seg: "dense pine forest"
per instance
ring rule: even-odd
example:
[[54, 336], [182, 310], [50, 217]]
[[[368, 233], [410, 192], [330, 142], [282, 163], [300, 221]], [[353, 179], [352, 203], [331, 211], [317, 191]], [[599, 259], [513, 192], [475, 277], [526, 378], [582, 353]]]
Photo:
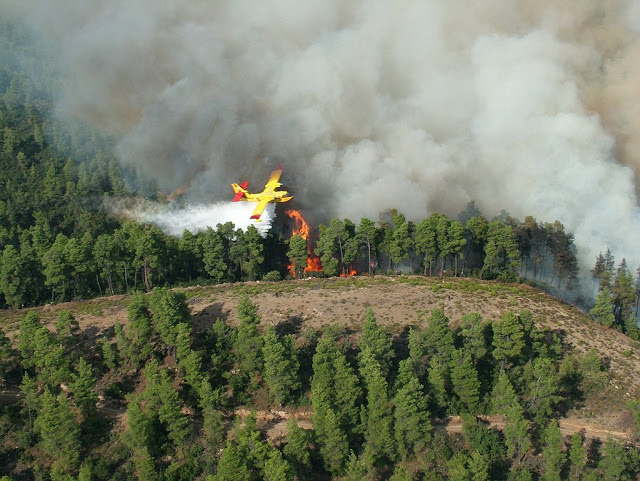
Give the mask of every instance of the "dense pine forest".
[[[17, 329], [0, 323], [0, 475], [2, 480], [280, 480], [307, 479], [378, 480], [632, 480], [640, 473], [638, 448], [610, 438], [600, 442], [576, 434], [564, 440], [557, 420], [588, 398], [596, 396], [610, 383], [606, 360], [594, 350], [575, 353], [552, 331], [537, 328], [532, 312], [515, 309], [491, 323], [473, 311], [466, 314], [460, 327], [452, 327], [441, 308], [430, 311], [426, 328], [415, 327], [393, 336], [377, 323], [374, 311], [366, 309], [361, 333], [355, 336], [338, 325], [290, 333], [280, 325], [260, 328], [256, 305], [246, 296], [239, 302], [237, 327], [219, 319], [211, 326], [197, 331], [184, 296], [171, 287], [259, 280], [278, 281], [287, 277], [414, 273], [426, 276], [463, 277], [536, 285], [589, 308], [594, 320], [638, 340], [637, 310], [640, 281], [623, 258], [617, 262], [605, 245], [588, 275], [579, 272], [573, 235], [558, 220], [516, 219], [505, 213], [489, 219], [472, 204], [454, 218], [436, 212], [415, 223], [392, 207], [374, 219], [327, 219], [309, 240], [281, 229], [262, 238], [253, 226], [244, 231], [228, 222], [176, 238], [156, 227], [112, 216], [105, 207], [112, 199], [144, 197], [170, 203], [152, 182], [118, 163], [114, 139], [79, 120], [62, 122], [54, 114], [59, 77], [25, 27], [0, 20], [0, 250], [0, 307], [4, 312], [100, 296], [128, 294], [128, 322], [81, 341], [77, 320], [69, 310], [60, 311], [53, 331], [44, 326], [34, 310], [26, 309]], [[267, 410], [312, 412], [310, 429], [301, 428], [291, 414], [285, 438], [267, 439], [257, 420]], [[462, 435], [449, 435], [441, 423], [450, 416], [462, 416]], [[640, 428], [640, 403], [630, 402], [636, 437]], [[485, 414], [504, 420], [503, 428], [490, 427]], [[316, 255], [322, 267], [312, 273], [306, 266]]]
[[[477, 313], [467, 313], [455, 330], [441, 309], [432, 309], [426, 328], [413, 327], [394, 337], [378, 324], [374, 311], [366, 309], [360, 336], [352, 337], [338, 324], [317, 330], [293, 331], [284, 323], [262, 329], [256, 306], [245, 294], [238, 302], [239, 325], [233, 327], [221, 319], [196, 333], [183, 293], [155, 287], [150, 294], [134, 293], [127, 304], [128, 328], [118, 324], [91, 342], [81, 342], [77, 321], [69, 310], [59, 311], [53, 332], [43, 326], [34, 311], [21, 319], [16, 348], [2, 335], [2, 375], [21, 400], [3, 406], [1, 422], [0, 472], [11, 479], [90, 480], [124, 479], [291, 480], [295, 479], [490, 480], [611, 480], [634, 479], [640, 471], [640, 450], [610, 437], [602, 442], [574, 433], [569, 440], [559, 431], [558, 418], [588, 397], [599, 396], [610, 380], [605, 364], [595, 350], [574, 354], [553, 331], [537, 328], [531, 311], [507, 312], [490, 324]], [[257, 417], [266, 411], [291, 412], [285, 436], [268, 439], [257, 426]], [[453, 415], [462, 416], [462, 434], [449, 436], [438, 421]], [[312, 411], [312, 430], [299, 427], [294, 413]], [[501, 429], [491, 427], [481, 416], [489, 413], [505, 421]], [[636, 428], [640, 430], [640, 404], [632, 404]]]

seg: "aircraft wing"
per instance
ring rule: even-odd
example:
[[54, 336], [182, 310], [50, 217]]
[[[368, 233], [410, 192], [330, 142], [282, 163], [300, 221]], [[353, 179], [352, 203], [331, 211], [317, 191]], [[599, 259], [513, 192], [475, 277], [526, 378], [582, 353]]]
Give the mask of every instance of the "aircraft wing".
[[251, 219], [258, 221], [260, 220], [260, 217], [262, 213], [268, 204], [270, 199], [266, 198], [268, 199], [262, 198], [264, 199], [260, 199], [258, 203], [251, 216]]
[[282, 173], [282, 166], [280, 163], [271, 174], [265, 186], [264, 192], [269, 193], [275, 191], [275, 189], [281, 185], [278, 181]]

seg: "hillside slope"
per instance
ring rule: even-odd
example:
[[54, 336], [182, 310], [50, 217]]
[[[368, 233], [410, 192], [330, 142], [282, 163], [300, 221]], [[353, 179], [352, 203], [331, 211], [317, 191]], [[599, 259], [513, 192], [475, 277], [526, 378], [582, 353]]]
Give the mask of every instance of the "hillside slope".
[[[402, 336], [407, 326], [426, 326], [431, 309], [442, 308], [455, 328], [464, 314], [477, 311], [487, 320], [496, 320], [505, 312], [526, 309], [531, 311], [538, 326], [548, 328], [558, 334], [566, 345], [578, 353], [594, 348], [609, 367], [611, 380], [608, 388], [595, 399], [587, 399], [582, 408], [571, 413], [572, 418], [584, 417], [603, 425], [625, 430], [630, 420], [626, 407], [626, 401], [640, 397], [640, 345], [618, 331], [596, 324], [584, 312], [537, 289], [524, 285], [511, 285], [466, 279], [445, 279], [418, 277], [357, 277], [348, 279], [312, 279], [271, 283], [257, 282], [241, 284], [228, 284], [184, 289], [196, 329], [205, 329], [219, 317], [234, 325], [238, 322], [236, 310], [237, 302], [242, 294], [249, 294], [256, 305], [263, 325], [278, 325], [291, 332], [303, 332], [308, 328], [318, 329], [329, 324], [343, 325], [350, 336], [356, 338], [363, 321], [365, 308], [372, 307], [379, 323], [395, 336]], [[35, 309], [45, 324], [52, 327], [58, 312], [63, 309], [70, 309], [78, 321], [84, 337], [89, 341], [117, 322], [127, 325], [127, 296], [116, 296], [75, 303], [67, 303]], [[19, 321], [25, 311], [0, 311], [0, 324], [10, 336], [15, 338]]]

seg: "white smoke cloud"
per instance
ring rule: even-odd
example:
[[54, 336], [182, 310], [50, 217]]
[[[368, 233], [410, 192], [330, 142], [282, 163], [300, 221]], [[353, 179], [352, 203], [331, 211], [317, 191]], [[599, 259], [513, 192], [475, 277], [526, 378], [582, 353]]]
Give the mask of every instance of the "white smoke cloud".
[[[560, 220], [574, 234], [583, 266], [590, 267], [596, 254], [607, 246], [634, 265], [639, 263], [640, 226], [635, 177], [640, 166], [639, 9], [637, 1], [531, 0], [442, 1], [436, 0], [301, 2], [297, 0], [176, 1], [128, 0], [7, 0], [2, 4], [24, 16], [47, 39], [69, 77], [59, 108], [62, 114], [82, 116], [122, 136], [119, 147], [122, 162], [134, 165], [169, 191], [187, 182], [189, 199], [204, 204], [230, 198], [229, 183], [249, 179], [252, 185], [263, 185], [272, 154], [285, 160], [283, 179], [303, 210], [325, 220], [333, 216], [376, 218], [380, 211], [394, 206], [414, 220], [436, 211], [454, 215], [471, 199], [489, 216], [506, 209], [519, 219], [528, 214], [545, 221]], [[181, 221], [201, 210], [182, 212]]]

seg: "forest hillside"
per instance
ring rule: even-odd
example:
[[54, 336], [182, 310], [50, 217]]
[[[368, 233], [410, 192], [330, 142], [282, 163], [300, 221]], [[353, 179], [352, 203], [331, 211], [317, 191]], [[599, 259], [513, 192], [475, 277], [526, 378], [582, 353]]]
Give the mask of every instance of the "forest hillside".
[[[58, 480], [59, 470], [72, 476], [91, 472], [91, 479], [147, 479], [144, 468], [168, 479], [252, 479], [270, 472], [266, 460], [278, 465], [287, 479], [356, 479], [384, 479], [402, 472], [406, 479], [422, 479], [432, 469], [446, 479], [457, 479], [457, 469], [469, 473], [479, 469], [490, 479], [535, 479], [551, 469], [546, 463], [548, 436], [557, 436], [556, 447], [585, 451], [556, 460], [555, 468], [566, 480], [574, 468], [586, 479], [634, 479], [638, 472], [640, 368], [637, 342], [613, 329], [594, 322], [588, 314], [531, 286], [467, 279], [441, 279], [421, 276], [357, 277], [345, 278], [311, 278], [291, 281], [220, 284], [108, 297], [1, 313], [0, 324], [7, 335], [4, 391], [4, 434], [23, 448], [4, 449], [5, 474], [28, 480], [39, 470]], [[39, 426], [46, 395], [59, 410], [64, 403], [73, 421], [78, 457], [68, 466], [53, 449], [46, 453], [47, 430]], [[377, 445], [378, 430], [384, 428], [399, 451], [387, 452]], [[32, 436], [19, 442], [15, 429], [36, 415]], [[247, 477], [236, 478], [224, 474], [228, 464], [245, 466]], [[262, 458], [238, 460], [258, 442]], [[434, 451], [444, 450], [449, 462], [435, 466]], [[416, 433], [402, 428], [404, 422], [418, 423]], [[59, 354], [45, 353], [36, 343], [43, 342]], [[380, 404], [370, 398], [374, 392], [386, 400]], [[28, 417], [30, 399], [38, 405]], [[15, 416], [20, 405], [22, 415], [17, 425]], [[337, 421], [337, 406], [345, 410]], [[533, 478], [518, 478], [532, 472]]]

